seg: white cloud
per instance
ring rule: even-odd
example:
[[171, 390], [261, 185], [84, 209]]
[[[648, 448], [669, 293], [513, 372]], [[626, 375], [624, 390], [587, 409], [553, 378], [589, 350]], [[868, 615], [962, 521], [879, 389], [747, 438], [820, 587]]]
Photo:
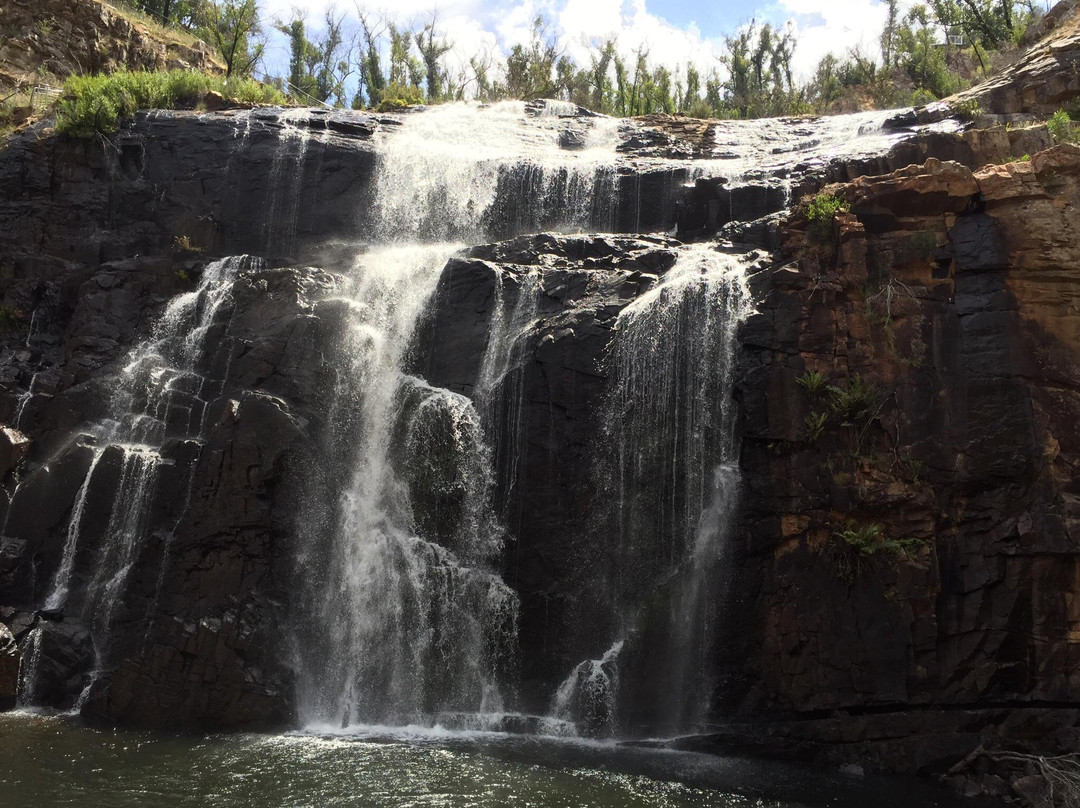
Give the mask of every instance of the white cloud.
[[[780, 0], [779, 10], [793, 22], [798, 42], [793, 60], [794, 72], [800, 80], [809, 79], [821, 58], [830, 52], [842, 58], [855, 46], [876, 60], [880, 60], [879, 37], [886, 20], [886, 5], [878, 0], [851, 0], [841, 3], [830, 0]], [[900, 0], [900, 11], [902, 16], [917, 0]]]
[[[695, 23], [680, 27], [649, 11], [645, 0], [436, 0], [384, 0], [370, 0], [361, 4], [376, 16], [411, 26], [419, 25], [437, 7], [442, 35], [455, 46], [447, 58], [452, 72], [472, 56], [486, 52], [502, 56], [517, 42], [528, 42], [536, 14], [544, 14], [570, 55], [582, 66], [589, 65], [589, 45], [615, 35], [621, 55], [628, 60], [636, 49], [646, 47], [651, 65], [662, 64], [682, 70], [692, 61], [704, 75], [720, 67], [724, 36], [732, 31], [701, 31]], [[797, 78], [808, 80], [819, 60], [829, 51], [842, 56], [855, 46], [877, 58], [878, 38], [885, 19], [885, 5], [879, 0], [768, 0], [745, 15], [780, 26], [790, 21], [798, 40], [793, 62]], [[351, 34], [355, 27], [356, 7], [351, 0], [307, 0], [300, 7], [307, 15], [309, 30], [318, 32], [325, 9], [332, 7], [346, 14]], [[273, 31], [267, 49], [267, 72], [279, 75], [287, 72], [288, 46], [285, 37]], [[263, 0], [264, 18], [289, 19], [297, 5], [296, 0]], [[913, 5], [916, 0], [901, 0], [902, 11]]]

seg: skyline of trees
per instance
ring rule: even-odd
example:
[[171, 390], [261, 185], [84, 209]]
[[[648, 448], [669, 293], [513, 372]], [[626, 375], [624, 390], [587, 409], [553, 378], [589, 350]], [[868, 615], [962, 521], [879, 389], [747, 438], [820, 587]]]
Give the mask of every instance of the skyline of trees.
[[313, 28], [306, 13], [297, 9], [288, 20], [261, 20], [257, 0], [134, 0], [143, 11], [196, 33], [218, 48], [231, 74], [250, 75], [265, 58], [265, 30], [277, 30], [288, 39], [288, 74], [262, 78], [302, 102], [339, 106], [392, 108], [409, 104], [474, 99], [485, 102], [550, 96], [616, 116], [679, 112], [700, 117], [758, 117], [844, 110], [857, 107], [920, 103], [947, 95], [989, 73], [994, 52], [1013, 46], [1043, 8], [1039, 0], [929, 0], [901, 14], [899, 0], [884, 0], [886, 18], [876, 55], [854, 48], [824, 56], [809, 79], [799, 82], [792, 65], [799, 44], [794, 29], [751, 22], [724, 38], [722, 52], [708, 69], [689, 60], [675, 65], [655, 61], [647, 43], [631, 49], [614, 37], [593, 40], [571, 49], [541, 14], [534, 19], [528, 37], [497, 52], [487, 49], [464, 56], [444, 31], [436, 8], [408, 23], [370, 12], [357, 0], [354, 15], [331, 6]]

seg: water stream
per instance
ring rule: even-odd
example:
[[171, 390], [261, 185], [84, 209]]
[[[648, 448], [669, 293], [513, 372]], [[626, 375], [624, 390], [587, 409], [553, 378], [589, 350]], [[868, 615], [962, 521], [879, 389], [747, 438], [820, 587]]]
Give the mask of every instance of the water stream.
[[578, 229], [590, 221], [594, 197], [613, 170], [616, 140], [608, 122], [590, 128], [590, 148], [572, 154], [558, 148], [559, 128], [544, 117], [526, 126], [524, 105], [514, 102], [487, 108], [453, 104], [408, 117], [379, 147], [374, 187], [374, 245], [356, 258], [345, 298], [346, 324], [327, 437], [329, 467], [347, 483], [336, 499], [318, 502], [308, 523], [319, 527], [303, 540], [305, 562], [321, 572], [307, 576], [314, 610], [302, 622], [298, 644], [302, 719], [308, 727], [484, 721], [461, 716], [500, 716], [510, 710], [518, 598], [499, 576], [496, 567], [507, 537], [494, 512], [491, 440], [514, 432], [513, 424], [495, 423], [494, 391], [512, 369], [517, 337], [535, 315], [540, 275], [528, 274], [512, 305], [506, 305], [498, 278], [496, 314], [473, 400], [433, 387], [406, 372], [409, 345], [447, 261], [464, 246], [446, 239], [481, 240], [491, 228], [501, 201], [534, 199], [514, 228], [529, 231], [544, 225]]
[[[232, 285], [238, 273], [254, 265], [250, 258], [229, 258], [207, 265], [196, 288], [175, 297], [166, 307], [147, 340], [131, 351], [118, 373], [105, 415], [77, 438], [91, 455], [85, 475], [78, 489], [66, 525], [60, 560], [50, 582], [43, 603], [44, 609], [77, 618], [89, 628], [94, 652], [94, 671], [107, 666], [112, 625], [125, 600], [129, 576], [142, 551], [160, 470], [168, 461], [161, 452], [169, 438], [200, 439], [207, 405], [221, 391], [228, 369], [230, 342], [225, 338]], [[87, 540], [83, 516], [99, 473], [108, 468], [115, 470], [105, 527]], [[36, 641], [38, 652], [21, 671], [20, 697], [24, 704], [36, 694], [41, 626]], [[79, 700], [84, 701], [96, 676], [92, 675]], [[75, 581], [78, 570], [83, 569], [82, 580]]]

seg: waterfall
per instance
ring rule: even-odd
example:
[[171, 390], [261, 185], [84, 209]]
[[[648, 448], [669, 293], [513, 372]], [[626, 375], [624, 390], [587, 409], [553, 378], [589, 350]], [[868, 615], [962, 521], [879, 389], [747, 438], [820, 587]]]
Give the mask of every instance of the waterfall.
[[587, 660], [580, 663], [560, 685], [554, 697], [550, 712], [553, 717], [573, 724], [575, 728], [591, 736], [605, 737], [614, 735], [618, 731], [619, 657], [625, 644], [623, 640], [617, 640], [599, 660]]
[[[295, 247], [296, 233], [300, 209], [305, 160], [311, 137], [310, 129], [305, 125], [311, 113], [305, 109], [287, 109], [280, 113], [279, 120], [281, 127], [278, 146], [274, 151], [269, 176], [269, 204], [263, 224], [263, 241], [268, 255], [286, 255]], [[245, 123], [244, 140], [250, 127], [250, 115]]]
[[620, 312], [609, 354], [609, 391], [603, 414], [600, 459], [601, 522], [605, 533], [616, 536], [616, 567], [610, 583], [624, 634], [601, 659], [580, 663], [561, 685], [552, 704], [556, 716], [577, 720], [592, 734], [612, 734], [629, 705], [620, 703], [619, 668], [625, 663], [623, 642], [636, 633], [638, 644], [648, 645], [644, 692], [634, 694], [650, 714], [650, 724], [664, 732], [690, 727], [708, 703], [709, 688], [703, 667], [715, 629], [713, 613], [726, 572], [721, 568], [738, 495], [738, 454], [733, 389], [738, 327], [752, 310], [746, 275], [748, 257], [724, 253], [711, 244], [682, 247], [677, 262], [656, 285]]
[[[309, 331], [322, 388], [301, 400], [295, 422], [310, 435], [316, 460], [296, 459], [306, 477], [289, 562], [295, 562], [290, 646], [300, 719], [309, 726], [437, 724], [479, 727], [526, 726], [505, 719], [527, 701], [515, 692], [520, 601], [501, 571], [527, 578], [520, 557], [506, 511], [526, 499], [525, 481], [547, 472], [561, 487], [560, 468], [525, 462], [550, 449], [525, 422], [545, 404], [571, 411], [541, 386], [535, 375], [552, 370], [541, 351], [569, 335], [594, 340], [567, 385], [601, 408], [575, 420], [573, 458], [596, 472], [564, 499], [582, 538], [605, 545], [593, 557], [612, 561], [586, 574], [611, 601], [598, 630], [563, 668], [520, 676], [549, 704], [551, 731], [614, 735], [630, 725], [667, 731], [694, 726], [714, 689], [702, 665], [713, 653], [740, 485], [733, 382], [737, 328], [751, 311], [746, 276], [750, 258], [658, 238], [639, 251], [603, 238], [566, 242], [565, 253], [482, 262], [493, 274], [477, 281], [472, 355], [444, 390], [421, 376], [415, 349], [446, 264], [471, 244], [542, 231], [612, 231], [632, 221], [672, 225], [681, 181], [709, 178], [774, 190], [827, 148], [878, 152], [902, 135], [882, 132], [883, 112], [832, 121], [720, 122], [692, 147], [625, 121], [582, 115], [569, 103], [450, 104], [389, 119], [366, 118], [364, 148], [374, 153], [370, 209], [356, 212], [364, 227], [341, 237], [365, 239], [333, 294], [315, 303]], [[191, 503], [211, 404], [225, 393], [236, 346], [230, 336], [234, 284], [263, 260], [236, 256], [207, 264], [196, 287], [170, 301], [147, 338], [124, 357], [103, 416], [79, 437], [74, 459], [87, 465], [70, 510], [55, 528], [59, 556], [42, 603], [89, 631], [97, 670], [109, 675], [111, 634], [124, 632], [138, 606], [141, 653], [146, 654], [172, 552], [170, 524], [160, 525], [164, 550], [144, 553], [152, 517], [164, 494], [176, 497], [175, 533]], [[238, 112], [227, 170], [248, 170], [251, 142], [274, 137], [264, 221], [248, 234], [274, 256], [294, 252], [319, 138], [336, 148], [337, 136], [313, 133], [310, 111]], [[62, 385], [36, 373], [14, 410], [21, 423], [29, 405]], [[26, 698], [34, 698], [42, 631], [35, 628], [27, 638]], [[575, 576], [553, 566], [550, 588], [527, 593], [545, 608], [568, 593], [556, 589]], [[169, 471], [178, 440], [195, 442], [187, 477]], [[606, 368], [591, 364], [614, 322]], [[551, 610], [562, 620], [576, 608], [570, 596]], [[576, 601], [605, 611], [601, 596]], [[281, 577], [277, 547], [268, 577]], [[557, 359], [550, 385], [570, 361]]]
[[[347, 299], [338, 377], [330, 407], [328, 444], [334, 475], [344, 475], [345, 483], [329, 514], [315, 514], [316, 534], [307, 536], [308, 562], [321, 571], [317, 576], [305, 575], [315, 606], [310, 634], [301, 637], [301, 712], [308, 724], [428, 723], [441, 711], [486, 711], [503, 709], [498, 679], [516, 628], [516, 597], [493, 571], [489, 562], [500, 548], [501, 535], [492, 516], [486, 513], [489, 486], [480, 431], [472, 404], [464, 397], [430, 387], [403, 371], [408, 343], [454, 245], [404, 245], [374, 249], [359, 257]], [[452, 536], [433, 535], [409, 488], [429, 484], [424, 472], [452, 475], [449, 485], [462, 499], [460, 527]]]
[[41, 659], [41, 646], [43, 629], [39, 626], [35, 626], [28, 633], [22, 645], [19, 678], [16, 700], [18, 705], [23, 707], [37, 704], [38, 695], [37, 690], [38, 677]]
[[[166, 463], [161, 450], [169, 438], [199, 439], [204, 427], [205, 411], [211, 399], [222, 392], [232, 348], [227, 333], [226, 312], [231, 311], [231, 288], [239, 273], [261, 264], [244, 256], [213, 262], [204, 269], [197, 287], [172, 299], [152, 329], [149, 338], [131, 350], [120, 369], [105, 417], [90, 427], [80, 438], [92, 455], [68, 518], [60, 560], [45, 598], [45, 608], [82, 621], [90, 631], [98, 669], [106, 665], [112, 625], [123, 605], [130, 574], [139, 558], [162, 463]], [[88, 546], [84, 539], [84, 512], [99, 475], [109, 465], [118, 469], [105, 528]], [[36, 663], [25, 671], [24, 692], [29, 699], [35, 692]], [[85, 582], [75, 581], [80, 557], [89, 569]]]
[[507, 709], [518, 610], [517, 597], [495, 572], [507, 537], [493, 510], [494, 456], [516, 458], [515, 438], [520, 412], [520, 391], [502, 389], [522, 356], [518, 340], [537, 314], [541, 273], [527, 270], [510, 280], [497, 276], [494, 318], [473, 399], [433, 387], [407, 372], [409, 344], [446, 263], [462, 246], [446, 239], [480, 239], [493, 232], [528, 232], [546, 226], [582, 227], [614, 214], [613, 186], [617, 124], [605, 118], [592, 122], [584, 148], [571, 151], [560, 146], [562, 126], [556, 117], [527, 121], [525, 104], [510, 102], [486, 107], [451, 104], [408, 117], [378, 145], [373, 205], [375, 246], [358, 256], [343, 307], [345, 324], [327, 427], [327, 487], [344, 478], [338, 498], [318, 498], [310, 507], [302, 562], [319, 572], [305, 575], [315, 607], [301, 622], [297, 643], [302, 718], [310, 725], [434, 723], [442, 715], [497, 714]]
[[522, 446], [524, 393], [520, 369], [525, 357], [532, 347], [528, 340], [531, 329], [537, 319], [543, 289], [541, 271], [530, 269], [513, 275], [503, 272], [496, 272], [493, 316], [488, 331], [488, 343], [482, 358], [473, 398], [480, 411], [496, 465], [495, 476], [501, 484], [499, 500], [505, 502], [516, 485], [520, 464], [525, 460]]
[[376, 241], [451, 240], [479, 243], [488, 237], [552, 229], [612, 229], [616, 214], [615, 161], [619, 123], [612, 118], [591, 118], [578, 149], [565, 148], [565, 126], [555, 116], [527, 119], [525, 105], [520, 102], [503, 102], [485, 107], [471, 104], [448, 104], [409, 117], [379, 145], [375, 183]]

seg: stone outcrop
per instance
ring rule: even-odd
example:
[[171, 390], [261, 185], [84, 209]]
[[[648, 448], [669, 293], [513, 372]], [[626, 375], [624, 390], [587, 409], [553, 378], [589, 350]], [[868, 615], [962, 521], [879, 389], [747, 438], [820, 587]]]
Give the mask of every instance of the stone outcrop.
[[10, 709], [15, 706], [19, 680], [19, 673], [21, 656], [15, 637], [7, 626], [0, 622], [0, 710]]
[[[923, 706], [912, 720], [929, 736], [942, 708], [1024, 710], [1050, 704], [1070, 707], [1054, 725], [1073, 727], [1080, 676], [1075, 589], [1080, 567], [1080, 453], [1075, 426], [1080, 413], [1080, 333], [1078, 325], [1080, 238], [1074, 223], [1080, 200], [1080, 148], [1061, 145], [1021, 161], [974, 170], [938, 160], [828, 188], [851, 205], [822, 239], [796, 214], [785, 229], [784, 264], [755, 278], [761, 303], [744, 334], [746, 356], [741, 398], [745, 417], [743, 465], [747, 477], [746, 566], [734, 607], [758, 615], [756, 648], [746, 666], [732, 658], [732, 676], [744, 686], [728, 690], [727, 710], [816, 718], [830, 711], [880, 712]], [[1069, 751], [1074, 731], [1046, 733], [1043, 753]], [[904, 765], [901, 746], [877, 760], [885, 769]], [[845, 741], [874, 742], [856, 727]]]
[[7, 0], [0, 9], [0, 90], [30, 86], [75, 74], [109, 73], [119, 70], [148, 70], [191, 69], [223, 75], [224, 68], [215, 56], [210, 46], [190, 35], [150, 24], [101, 0]]
[[[188, 727], [283, 725], [291, 715], [291, 687], [285, 665], [286, 649], [279, 630], [292, 556], [285, 538], [291, 533], [295, 473], [311, 460], [308, 424], [315, 421], [319, 344], [329, 338], [313, 313], [314, 303], [334, 287], [332, 277], [318, 271], [273, 269], [255, 264], [237, 278], [226, 320], [216, 324], [229, 370], [219, 395], [208, 402], [204, 440], [168, 440], [162, 450], [164, 461], [149, 502], [148, 541], [140, 548], [126, 595], [113, 620], [107, 652], [111, 676], [96, 678], [83, 712], [89, 717]], [[57, 372], [58, 387], [41, 396], [38, 424], [44, 445], [51, 446], [46, 466], [37, 461], [22, 474], [19, 493], [8, 513], [6, 532], [21, 539], [6, 539], [5, 597], [20, 607], [41, 602], [52, 581], [34, 574], [36, 568], [55, 570], [70, 523], [70, 512], [91, 461], [92, 441], [69, 437], [73, 425], [92, 423], [106, 414], [114, 361], [159, 311], [168, 293], [194, 281], [178, 278], [170, 262], [133, 260], [122, 268], [107, 264], [82, 285], [80, 303], [125, 319], [110, 344], [95, 336], [111, 322], [109, 316], [80, 316], [80, 305], [67, 324], [68, 347], [89, 343], [99, 350], [68, 357], [79, 369], [68, 376], [65, 362]], [[70, 707], [86, 683], [84, 672], [93, 660], [87, 634], [92, 619], [76, 599], [41, 624], [38, 696], [46, 702]], [[76, 593], [93, 576], [95, 549], [109, 523], [123, 455], [111, 448], [99, 458], [88, 495], [71, 589]], [[168, 427], [184, 435], [191, 413], [181, 407], [169, 412]]]
[[1028, 46], [1010, 66], [972, 88], [945, 99], [944, 106], [976, 102], [983, 112], [1004, 115], [1027, 113], [1046, 118], [1058, 109], [1070, 105], [1080, 93], [1080, 18], [1075, 0], [1064, 0], [1057, 4], [1025, 38], [1023, 45]]

